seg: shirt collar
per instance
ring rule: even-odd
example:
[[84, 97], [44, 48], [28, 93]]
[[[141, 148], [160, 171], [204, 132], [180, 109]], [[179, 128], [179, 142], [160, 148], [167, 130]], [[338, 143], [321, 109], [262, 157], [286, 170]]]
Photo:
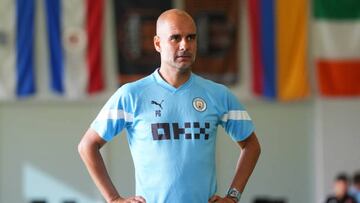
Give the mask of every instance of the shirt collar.
[[167, 89], [173, 93], [175, 93], [181, 90], [186, 89], [192, 84], [193, 78], [194, 76], [192, 72], [188, 80], [183, 84], [180, 87], [176, 88], [171, 85], [165, 81], [162, 77], [159, 72], [159, 68], [158, 68], [154, 71], [153, 75], [156, 82], [160, 85], [166, 89]]

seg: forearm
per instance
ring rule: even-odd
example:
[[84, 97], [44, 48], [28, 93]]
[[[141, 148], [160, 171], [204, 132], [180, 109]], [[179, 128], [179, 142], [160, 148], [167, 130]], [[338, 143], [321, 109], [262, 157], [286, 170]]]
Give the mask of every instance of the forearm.
[[114, 200], [119, 197], [119, 195], [115, 187], [112, 182], [108, 173], [105, 166], [104, 161], [99, 151], [99, 148], [95, 146], [86, 146], [86, 144], [82, 145], [79, 145], [79, 152], [82, 159], [85, 164], [88, 171], [91, 177], [107, 202], [112, 202], [110, 201]]
[[254, 169], [258, 159], [260, 155], [260, 150], [261, 152], [260, 146], [257, 140], [256, 136], [255, 136], [251, 138], [250, 142], [247, 142], [245, 146], [242, 149], [238, 160], [234, 177], [230, 187], [232, 188], [236, 188], [241, 192], [243, 191]]

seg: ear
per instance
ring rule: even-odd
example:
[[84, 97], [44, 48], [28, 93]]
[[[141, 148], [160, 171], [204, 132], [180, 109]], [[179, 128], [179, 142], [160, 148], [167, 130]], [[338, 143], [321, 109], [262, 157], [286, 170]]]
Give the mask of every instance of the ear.
[[154, 46], [156, 50], [156, 51], [160, 53], [161, 50], [160, 45], [160, 40], [159, 36], [155, 35], [154, 38], [153, 42], [154, 40]]

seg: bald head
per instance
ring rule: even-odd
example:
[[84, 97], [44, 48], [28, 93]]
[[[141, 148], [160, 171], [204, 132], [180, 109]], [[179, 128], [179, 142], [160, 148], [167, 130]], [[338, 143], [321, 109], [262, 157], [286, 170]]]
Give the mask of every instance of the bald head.
[[160, 53], [161, 61], [161, 70], [175, 70], [179, 71], [183, 73], [189, 73], [191, 66], [195, 60], [197, 48], [196, 33], [196, 28], [195, 23], [191, 16], [184, 11], [177, 9], [172, 9], [164, 12], [160, 15], [157, 21], [156, 30], [156, 36], [154, 36], [154, 46], [156, 50]]
[[182, 10], [178, 9], [171, 9], [162, 13], [158, 18], [156, 24], [156, 35], [161, 35], [161, 33], [166, 26], [171, 26], [171, 24], [184, 23], [190, 24], [192, 26], [196, 29], [196, 26], [194, 21], [192, 17], [186, 12]]

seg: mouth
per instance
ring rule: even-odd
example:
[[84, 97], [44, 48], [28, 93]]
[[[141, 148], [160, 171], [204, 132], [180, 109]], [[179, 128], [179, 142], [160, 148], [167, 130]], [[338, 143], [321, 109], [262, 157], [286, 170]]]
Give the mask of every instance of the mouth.
[[176, 59], [182, 59], [187, 60], [192, 58], [192, 56], [190, 55], [180, 55], [176, 56]]

